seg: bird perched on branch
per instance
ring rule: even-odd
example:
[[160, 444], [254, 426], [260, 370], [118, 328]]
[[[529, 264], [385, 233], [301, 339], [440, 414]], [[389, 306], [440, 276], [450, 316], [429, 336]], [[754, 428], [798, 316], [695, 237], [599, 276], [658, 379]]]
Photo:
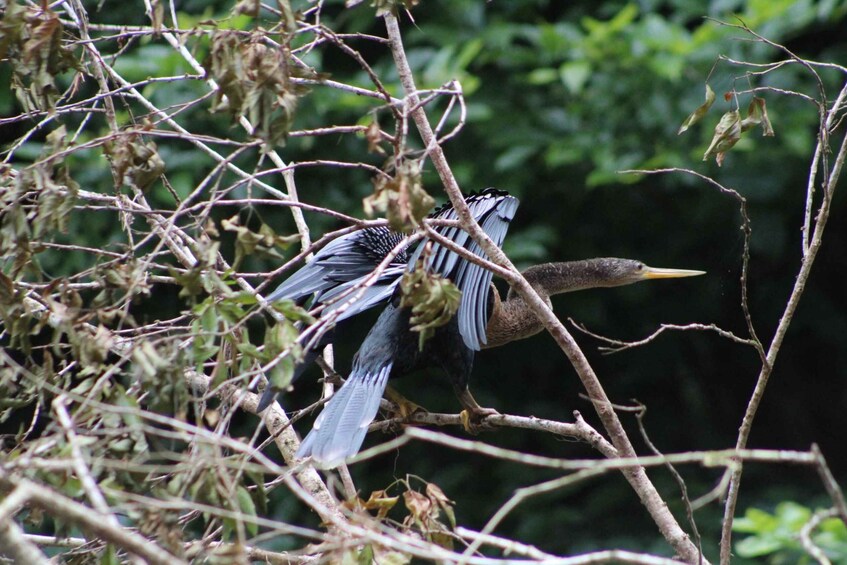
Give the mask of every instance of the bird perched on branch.
[[[413, 251], [403, 249], [360, 300], [365, 301], [340, 315], [347, 317], [388, 299], [387, 305], [357, 351], [349, 378], [330, 399], [302, 443], [297, 457], [311, 456], [317, 464], [330, 468], [358, 452], [370, 424], [375, 417], [389, 378], [398, 377], [427, 366], [441, 367], [448, 375], [460, 402], [473, 422], [496, 411], [480, 407], [467, 388], [475, 351], [501, 345], [539, 333], [544, 327], [522, 298], [510, 290], [504, 301], [491, 283], [493, 273], [432, 242], [426, 264], [427, 270], [452, 280], [462, 292], [457, 314], [420, 347], [418, 335], [410, 329], [411, 311], [403, 306], [397, 288], [400, 276], [411, 269], [429, 246], [419, 245]], [[402, 239], [400, 235], [383, 228], [371, 228], [380, 232], [357, 232], [323, 249], [312, 262], [296, 273], [268, 298], [302, 298], [310, 293], [317, 293], [315, 303], [323, 303], [360, 283]], [[645, 280], [701, 275], [701, 271], [651, 268], [638, 261], [614, 258], [601, 258], [582, 261], [543, 264], [527, 269], [523, 275], [549, 306], [551, 295], [589, 288], [622, 286]], [[518, 205], [518, 201], [504, 192], [488, 189], [466, 199], [472, 214], [496, 245], [501, 245]], [[440, 234], [479, 257], [486, 257], [477, 243], [458, 227], [436, 228]], [[456, 218], [455, 210], [447, 206], [432, 215], [442, 219]]]

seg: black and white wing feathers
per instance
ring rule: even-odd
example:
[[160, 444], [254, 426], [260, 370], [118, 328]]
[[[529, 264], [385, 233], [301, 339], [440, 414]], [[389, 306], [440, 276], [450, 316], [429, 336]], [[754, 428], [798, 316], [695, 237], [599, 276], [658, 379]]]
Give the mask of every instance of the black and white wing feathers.
[[[457, 313], [460, 333], [466, 346], [477, 352], [486, 342], [485, 328], [488, 320], [488, 294], [493, 274], [489, 270], [463, 259], [456, 253], [435, 243], [428, 268], [437, 273], [450, 279], [462, 292], [462, 299]], [[471, 213], [483, 230], [497, 246], [501, 246], [520, 201], [503, 191], [489, 188], [479, 193], [468, 196], [466, 200]], [[459, 246], [482, 258], [489, 259], [477, 243], [465, 231], [455, 227], [438, 227], [436, 231]], [[438, 219], [459, 219], [453, 207], [444, 206], [431, 216]], [[408, 260], [412, 268], [423, 250], [423, 246], [419, 246]]]
[[[315, 304], [327, 302], [358, 284], [374, 270], [383, 260], [403, 239], [403, 235], [381, 226], [357, 231], [334, 240], [318, 252], [312, 260], [297, 271], [266, 297], [269, 302], [282, 299], [300, 300], [317, 293]], [[408, 260], [407, 250], [403, 249], [373, 284], [374, 290], [362, 297], [355, 313], [360, 312], [379, 303], [391, 293]]]

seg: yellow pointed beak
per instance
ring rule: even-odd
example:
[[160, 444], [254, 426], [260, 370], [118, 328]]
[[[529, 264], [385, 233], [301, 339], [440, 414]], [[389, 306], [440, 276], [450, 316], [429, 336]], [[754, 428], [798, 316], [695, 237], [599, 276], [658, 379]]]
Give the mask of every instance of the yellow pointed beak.
[[676, 278], [698, 276], [705, 274], [706, 271], [677, 269], [657, 268], [650, 267], [645, 265], [643, 273], [643, 279], [657, 279]]

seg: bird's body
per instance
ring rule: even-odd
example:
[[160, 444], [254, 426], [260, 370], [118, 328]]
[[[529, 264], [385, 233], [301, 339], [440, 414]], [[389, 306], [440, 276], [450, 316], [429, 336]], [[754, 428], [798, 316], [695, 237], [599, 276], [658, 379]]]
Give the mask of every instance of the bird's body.
[[466, 392], [475, 352], [463, 343], [455, 316], [447, 325], [437, 329], [433, 337], [420, 350], [417, 334], [409, 330], [409, 308], [399, 308], [393, 300], [385, 308], [363, 342], [354, 359], [351, 372], [346, 382], [335, 394], [315, 421], [312, 429], [303, 441], [297, 455], [301, 457], [309, 456], [324, 466], [332, 466], [355, 454], [363, 442], [368, 426], [375, 418], [388, 381], [428, 367], [441, 367], [456, 390]]
[[[265, 298], [269, 301], [288, 299], [299, 301], [314, 295], [312, 306], [327, 305], [322, 314], [326, 316], [345, 302], [338, 299], [358, 287], [404, 239], [403, 235], [383, 226], [360, 230], [334, 240], [316, 254], [312, 261], [293, 274]], [[495, 243], [501, 245], [518, 205], [517, 199], [500, 190], [489, 188], [479, 193], [473, 193], [465, 199], [472, 216]], [[400, 278], [419, 258], [424, 245], [402, 247], [374, 283], [365, 290], [364, 294], [337, 317], [338, 321], [351, 317], [365, 310], [387, 301], [393, 295]], [[429, 269], [433, 272], [452, 279], [461, 289], [474, 293], [481, 291], [484, 297], [491, 279], [491, 273], [483, 268], [463, 260], [455, 253], [436, 244], [431, 255]], [[473, 349], [479, 349], [485, 338], [486, 311], [478, 306], [478, 300], [462, 301], [458, 314], [466, 344]], [[463, 229], [451, 226], [437, 226], [434, 231], [480, 257], [485, 254]], [[450, 205], [446, 204], [433, 212], [428, 218], [438, 220], [455, 220], [459, 217]]]
[[[381, 226], [357, 231], [332, 241], [317, 253], [312, 261], [297, 271], [265, 298], [270, 301], [284, 299], [302, 301], [313, 295], [312, 306], [325, 305], [322, 315], [327, 316], [346, 301], [346, 297], [363, 282], [404, 239], [403, 235]], [[452, 280], [464, 294], [456, 316], [461, 343], [472, 350], [479, 350], [485, 343], [485, 328], [488, 317], [486, 297], [492, 276], [490, 271], [463, 260], [455, 253], [435, 243], [429, 256], [429, 270]], [[416, 247], [402, 247], [374, 283], [352, 304], [347, 305], [336, 321], [341, 321], [387, 301], [394, 295], [402, 274], [411, 268], [421, 256], [424, 246], [420, 244]], [[501, 245], [518, 205], [517, 199], [500, 190], [489, 188], [465, 198], [471, 214], [497, 245]], [[482, 258], [484, 253], [465, 231], [453, 226], [437, 226], [434, 231]], [[332, 336], [327, 333], [318, 345], [305, 353], [304, 361], [294, 369], [296, 379]], [[457, 220], [456, 211], [448, 204], [434, 211], [429, 218], [443, 220]], [[275, 399], [277, 392], [268, 386], [260, 399], [259, 410], [263, 410]]]
[[[418, 334], [409, 330], [409, 309], [399, 307], [399, 297], [395, 295], [368, 334], [355, 357], [349, 378], [326, 405], [298, 450], [298, 457], [311, 456], [314, 461], [325, 466], [333, 466], [358, 452], [370, 423], [375, 418], [387, 381], [425, 367], [436, 366], [443, 369], [466, 410], [479, 412], [480, 408], [468, 391], [468, 382], [475, 352], [486, 343], [485, 328], [488, 318], [488, 294], [492, 276], [490, 271], [462, 259], [454, 252], [435, 243], [429, 253], [428, 270], [451, 280], [463, 292], [457, 313], [446, 325], [436, 329], [434, 334], [420, 349]], [[518, 205], [517, 200], [503, 192], [490, 189], [466, 199], [471, 212], [482, 228], [497, 245], [501, 245]], [[454, 243], [481, 257], [485, 254], [465, 231], [454, 226], [437, 230]], [[407, 268], [414, 266], [424, 250], [422, 245], [409, 255]], [[438, 218], [455, 219], [455, 211], [451, 208], [443, 208], [436, 213]]]
[[[325, 406], [297, 453], [299, 457], [311, 456], [322, 465], [334, 465], [358, 451], [370, 423], [375, 417], [388, 380], [428, 366], [439, 366], [446, 372], [464, 407], [477, 413], [481, 410], [467, 389], [474, 353], [485, 344], [485, 329], [488, 318], [488, 295], [492, 272], [461, 258], [457, 253], [433, 242], [426, 256], [425, 269], [449, 279], [463, 292], [457, 312], [446, 326], [439, 327], [421, 350], [418, 344], [418, 334], [409, 330], [409, 309], [400, 308], [397, 287], [401, 276], [421, 259], [424, 247], [397, 249], [403, 237], [385, 228], [370, 228], [333, 241], [318, 253], [311, 262], [299, 270], [268, 296], [268, 300], [287, 299], [302, 300], [314, 293], [313, 305], [324, 304], [323, 316], [345, 301], [337, 299], [363, 282], [393, 249], [399, 252], [373, 285], [354, 303], [337, 317], [341, 320], [392, 298], [365, 339], [356, 356], [348, 379]], [[501, 245], [519, 202], [504, 192], [492, 188], [465, 198], [471, 214], [496, 245]], [[481, 257], [485, 256], [478, 244], [463, 230], [454, 226], [439, 226], [434, 230], [458, 246]], [[449, 206], [444, 206], [430, 216], [436, 219], [456, 220], [458, 214]], [[277, 394], [268, 387], [260, 402], [260, 411], [270, 404]], [[318, 351], [307, 352], [307, 358], [313, 358]]]

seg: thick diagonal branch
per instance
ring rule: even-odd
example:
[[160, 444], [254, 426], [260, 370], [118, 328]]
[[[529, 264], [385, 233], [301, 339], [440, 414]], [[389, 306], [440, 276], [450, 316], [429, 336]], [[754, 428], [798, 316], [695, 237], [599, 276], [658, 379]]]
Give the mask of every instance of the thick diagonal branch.
[[[635, 451], [620, 421], [599, 380], [582, 352], [571, 335], [505, 255], [487, 236], [473, 219], [465, 203], [458, 185], [441, 148], [436, 142], [434, 133], [424, 110], [419, 104], [419, 98], [412, 73], [406, 57], [396, 16], [388, 14], [385, 18], [389, 42], [398, 72], [409, 103], [408, 107], [416, 108], [411, 114], [463, 228], [474, 238], [493, 262], [509, 270], [511, 275], [505, 277], [511, 286], [526, 302], [542, 322], [573, 365], [589, 396], [599, 417], [621, 457], [635, 457]], [[661, 533], [677, 553], [688, 562], [699, 562], [701, 558], [696, 547], [682, 529], [649, 479], [643, 466], [624, 470], [623, 473], [658, 526]]]

